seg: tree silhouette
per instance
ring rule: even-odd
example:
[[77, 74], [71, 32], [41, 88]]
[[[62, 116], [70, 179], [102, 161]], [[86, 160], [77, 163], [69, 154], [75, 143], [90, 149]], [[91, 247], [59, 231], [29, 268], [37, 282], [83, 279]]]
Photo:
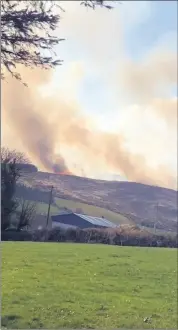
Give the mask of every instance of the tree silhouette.
[[15, 197], [16, 185], [18, 180], [20, 176], [20, 170], [18, 167], [17, 162], [20, 163], [25, 163], [25, 165], [28, 161], [27, 158], [23, 155], [24, 154], [16, 151], [17, 150], [12, 150], [12, 151], [7, 148], [1, 148], [1, 230], [5, 230], [10, 226], [11, 222], [11, 217], [13, 213], [17, 210], [18, 204], [17, 200]]
[[[30, 67], [40, 67], [46, 69], [55, 67], [61, 64], [61, 59], [56, 59], [55, 46], [65, 39], [55, 36], [54, 33], [60, 21], [60, 11], [64, 11], [62, 7], [58, 4], [58, 1], [19, 1], [1, 0], [1, 75], [1, 79], [5, 78], [5, 72], [9, 71], [16, 79], [21, 80], [21, 75], [16, 70], [16, 65], [21, 64]], [[111, 10], [112, 6], [105, 4], [105, 1], [100, 0], [98, 1], [81, 1], [81, 5], [94, 9], [97, 6], [101, 6]]]

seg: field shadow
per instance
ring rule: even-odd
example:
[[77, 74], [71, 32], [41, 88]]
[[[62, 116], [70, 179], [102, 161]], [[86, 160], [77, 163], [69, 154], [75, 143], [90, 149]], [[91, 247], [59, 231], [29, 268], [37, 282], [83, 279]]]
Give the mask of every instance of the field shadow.
[[11, 315], [6, 315], [1, 317], [1, 326], [6, 327], [10, 326], [12, 323], [16, 323], [16, 320], [17, 322], [20, 318], [21, 320], [21, 317], [17, 315], [9, 314]]
[[36, 329], [41, 328], [39, 329], [44, 328], [44, 324], [41, 322], [39, 318], [33, 318], [29, 323], [28, 321], [28, 325], [30, 329]]

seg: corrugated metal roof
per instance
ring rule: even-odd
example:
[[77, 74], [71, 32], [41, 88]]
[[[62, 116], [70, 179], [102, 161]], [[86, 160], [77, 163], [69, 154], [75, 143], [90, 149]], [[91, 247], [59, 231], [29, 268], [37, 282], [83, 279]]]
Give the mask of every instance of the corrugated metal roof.
[[81, 214], [75, 213], [73, 213], [77, 216], [78, 216], [83, 219], [89, 222], [94, 225], [110, 228], [114, 228], [118, 227], [117, 225], [104, 218], [95, 217]]
[[59, 228], [59, 227], [63, 229], [73, 228], [77, 229], [77, 226], [69, 224], [65, 224], [60, 222], [54, 221], [52, 221], [52, 228], [54, 229], [55, 228]]
[[88, 215], [81, 214], [70, 212], [72, 213], [64, 214], [60, 214], [51, 216], [52, 222], [60, 222], [60, 217], [71, 214], [75, 215], [88, 222], [93, 225], [108, 228], [115, 228], [119, 226], [120, 225], [117, 225], [104, 218], [90, 216]]

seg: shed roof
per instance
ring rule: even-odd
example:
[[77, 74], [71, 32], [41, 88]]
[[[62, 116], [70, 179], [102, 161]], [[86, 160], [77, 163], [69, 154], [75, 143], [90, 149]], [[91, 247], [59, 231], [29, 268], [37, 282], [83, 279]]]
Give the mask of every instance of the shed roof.
[[104, 218], [90, 216], [76, 213], [73, 213], [76, 215], [89, 222], [94, 225], [105, 227], [110, 228], [108, 227], [115, 228], [117, 227], [117, 225]]
[[[67, 214], [72, 214], [78, 217], [79, 217], [84, 220], [95, 226], [97, 226], [109, 228], [114, 228], [119, 226], [115, 224], [104, 218], [90, 216], [88, 215], [80, 214], [71, 212]], [[61, 217], [65, 214], [57, 214], [59, 215], [55, 215], [51, 216], [52, 220], [52, 222], [56, 222], [54, 221], [60, 222], [60, 215]], [[67, 215], [66, 213], [65, 215]]]

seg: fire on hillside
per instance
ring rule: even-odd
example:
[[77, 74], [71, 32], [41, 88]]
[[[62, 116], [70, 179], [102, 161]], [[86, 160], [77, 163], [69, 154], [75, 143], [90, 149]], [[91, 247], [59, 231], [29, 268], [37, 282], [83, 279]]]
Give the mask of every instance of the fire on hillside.
[[65, 171], [59, 172], [55, 172], [55, 174], [60, 175], [75, 175], [73, 173], [67, 170]]

